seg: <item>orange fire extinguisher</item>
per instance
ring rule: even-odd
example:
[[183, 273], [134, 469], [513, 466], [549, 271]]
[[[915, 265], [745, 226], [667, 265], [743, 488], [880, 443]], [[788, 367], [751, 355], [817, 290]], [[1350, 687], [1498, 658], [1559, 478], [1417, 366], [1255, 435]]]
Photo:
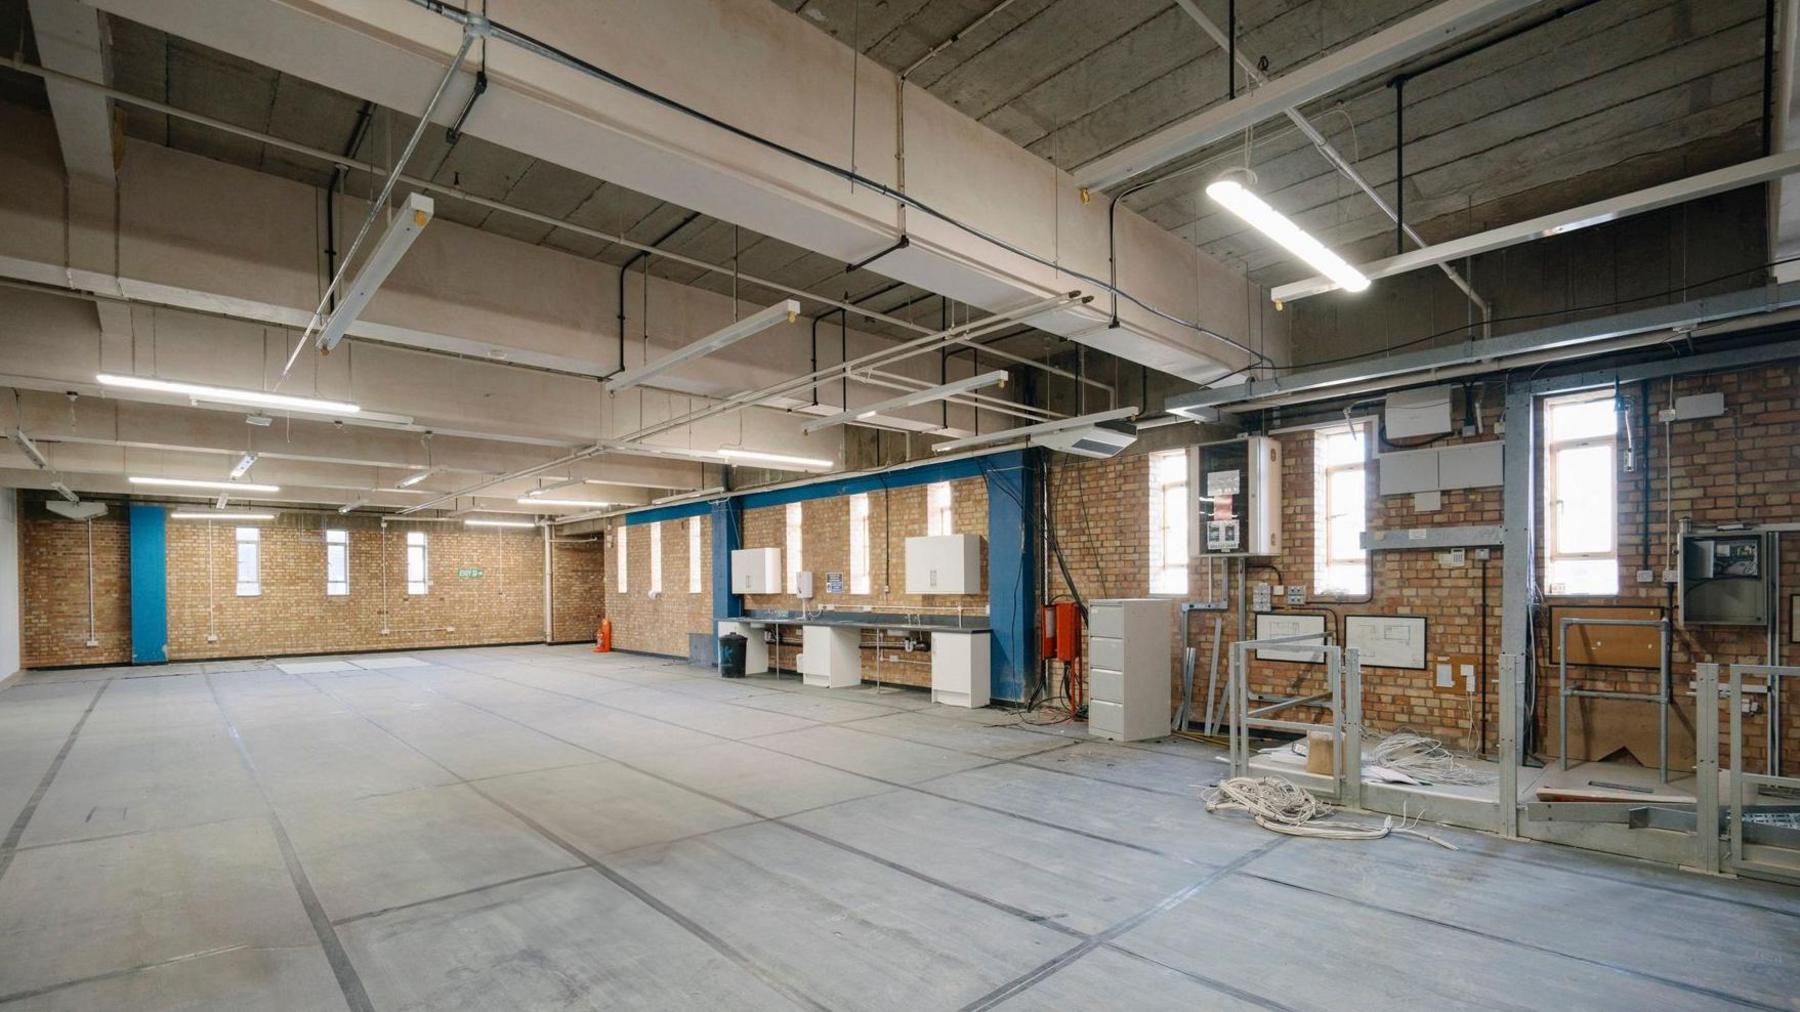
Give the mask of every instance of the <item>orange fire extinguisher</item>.
[[596, 645], [593, 652], [599, 653], [612, 651], [612, 624], [610, 618], [602, 620], [596, 632]]

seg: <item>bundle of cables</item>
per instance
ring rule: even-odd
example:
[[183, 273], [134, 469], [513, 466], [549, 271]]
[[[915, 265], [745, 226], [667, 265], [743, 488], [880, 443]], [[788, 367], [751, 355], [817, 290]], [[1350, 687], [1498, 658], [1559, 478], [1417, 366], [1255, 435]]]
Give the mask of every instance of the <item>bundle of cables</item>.
[[1327, 823], [1334, 811], [1302, 788], [1280, 777], [1241, 777], [1227, 779], [1201, 793], [1208, 812], [1237, 810], [1248, 812], [1259, 826], [1284, 835], [1343, 840], [1373, 840], [1396, 834], [1413, 836], [1452, 850], [1459, 849], [1447, 841], [1415, 829], [1418, 819], [1408, 825], [1403, 818], [1397, 827], [1390, 815], [1378, 826]]
[[1438, 740], [1402, 730], [1384, 738], [1374, 747], [1372, 764], [1410, 775], [1423, 783], [1479, 786], [1493, 783], [1498, 778], [1496, 773], [1465, 765]]

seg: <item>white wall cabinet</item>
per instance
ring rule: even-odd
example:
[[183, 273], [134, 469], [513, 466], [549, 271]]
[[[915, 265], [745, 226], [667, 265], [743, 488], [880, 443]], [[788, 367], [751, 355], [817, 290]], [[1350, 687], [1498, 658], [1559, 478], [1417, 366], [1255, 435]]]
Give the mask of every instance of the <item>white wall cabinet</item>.
[[932, 631], [931, 689], [933, 702], [968, 708], [985, 707], [990, 701], [991, 634], [987, 632], [966, 632]]
[[731, 553], [730, 585], [732, 594], [777, 594], [783, 591], [783, 578], [780, 549], [774, 548], [735, 549]]
[[968, 595], [981, 593], [981, 536], [973, 533], [940, 536], [910, 537], [905, 540], [906, 593], [921, 595]]
[[1166, 598], [1100, 600], [1090, 604], [1088, 636], [1090, 670], [1089, 735], [1115, 741], [1143, 740], [1168, 736], [1172, 719], [1172, 602]]

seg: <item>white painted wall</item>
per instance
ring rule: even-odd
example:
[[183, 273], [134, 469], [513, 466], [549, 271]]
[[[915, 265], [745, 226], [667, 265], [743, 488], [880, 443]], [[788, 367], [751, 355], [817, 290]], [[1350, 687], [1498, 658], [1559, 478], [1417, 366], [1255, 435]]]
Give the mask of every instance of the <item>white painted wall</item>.
[[19, 670], [21, 641], [20, 580], [18, 545], [18, 511], [16, 490], [4, 487], [0, 492], [0, 680]]

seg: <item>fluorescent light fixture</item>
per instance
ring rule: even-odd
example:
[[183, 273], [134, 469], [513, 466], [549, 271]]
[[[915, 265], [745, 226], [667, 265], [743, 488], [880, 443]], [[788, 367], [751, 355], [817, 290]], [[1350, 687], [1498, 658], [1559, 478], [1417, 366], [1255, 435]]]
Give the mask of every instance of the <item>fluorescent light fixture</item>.
[[788, 299], [735, 322], [707, 336], [686, 345], [654, 361], [622, 372], [607, 381], [607, 393], [617, 393], [639, 385], [649, 378], [693, 360], [710, 355], [728, 346], [779, 324], [794, 322], [801, 308], [798, 300]]
[[614, 503], [600, 501], [564, 499], [537, 497], [521, 497], [516, 500], [520, 505], [539, 505], [595, 508], [618, 505]]
[[51, 465], [47, 458], [31, 439], [21, 429], [14, 429], [8, 432], [8, 436], [29, 459], [40, 469], [51, 469]]
[[228, 404], [262, 406], [317, 413], [346, 414], [360, 412], [360, 406], [352, 403], [255, 391], [149, 378], [102, 373], [95, 377], [101, 385], [188, 396], [192, 398]]
[[225, 509], [228, 503], [229, 493], [221, 492], [214, 504], [214, 508], [221, 510]]
[[232, 512], [210, 511], [177, 511], [170, 514], [171, 519], [195, 520], [258, 521], [274, 519], [275, 514], [268, 512]]
[[864, 408], [810, 421], [802, 425], [801, 432], [807, 434], [826, 428], [870, 418], [887, 411], [913, 407], [959, 394], [1006, 383], [1009, 375], [1005, 370], [995, 370], [956, 381], [883, 400]]
[[431, 197], [416, 193], [408, 196], [377, 245], [370, 253], [356, 276], [319, 332], [315, 342], [318, 350], [328, 353], [337, 346], [370, 300], [431, 219], [434, 212], [434, 202]]
[[1127, 419], [1139, 412], [1138, 407], [1124, 407], [1107, 411], [966, 437], [935, 444], [933, 451], [940, 453], [999, 442], [1006, 442], [1053, 432]]
[[59, 481], [51, 482], [51, 488], [67, 501], [71, 503], [76, 503], [80, 502], [79, 497], [65, 484]]
[[1226, 175], [1206, 187], [1208, 196], [1235, 214], [1346, 291], [1359, 292], [1369, 288], [1369, 279], [1315, 238], [1254, 194], [1244, 183], [1254, 181], [1254, 176]]
[[519, 528], [531, 528], [537, 526], [536, 522], [522, 521], [490, 520], [481, 519], [465, 519], [463, 522], [465, 526], [478, 527]]
[[400, 488], [410, 488], [422, 482], [442, 470], [436, 467], [429, 467], [400, 480], [396, 485]]
[[830, 460], [777, 453], [729, 448], [721, 448], [716, 455], [734, 461], [746, 461], [786, 466], [790, 468], [804, 470], [828, 470], [834, 466], [834, 462]]
[[258, 455], [253, 452], [246, 452], [232, 469], [229, 476], [231, 480], [235, 481], [241, 478], [248, 472], [258, 459]]
[[232, 492], [265, 492], [272, 493], [280, 491], [280, 487], [276, 485], [245, 483], [224, 481], [136, 476], [131, 476], [127, 479], [131, 484], [194, 489], [221, 490]]
[[725, 490], [723, 486], [715, 486], [707, 488], [673, 494], [652, 500], [652, 505], [660, 505], [673, 502], [723, 493]]
[[367, 498], [359, 498], [339, 508], [340, 514], [347, 514], [366, 504]]

